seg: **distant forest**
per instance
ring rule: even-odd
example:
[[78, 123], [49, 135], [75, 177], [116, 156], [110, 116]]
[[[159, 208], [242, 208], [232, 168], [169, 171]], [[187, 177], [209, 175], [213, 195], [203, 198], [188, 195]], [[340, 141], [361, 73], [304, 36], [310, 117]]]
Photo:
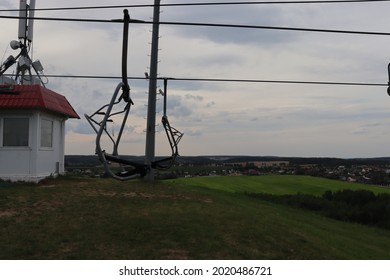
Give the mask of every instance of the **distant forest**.
[[[313, 164], [327, 166], [345, 166], [347, 167], [355, 165], [390, 165], [390, 157], [372, 158], [363, 158], [345, 159], [339, 158], [317, 157], [306, 158], [304, 157], [285, 157], [263, 156], [184, 156], [176, 158], [179, 164], [205, 165], [218, 164], [223, 164], [241, 162], [268, 161], [289, 161], [291, 165], [298, 165]], [[65, 167], [91, 167], [100, 165], [98, 157], [94, 155], [65, 155]], [[123, 158], [142, 163], [144, 160], [144, 156], [123, 156]]]

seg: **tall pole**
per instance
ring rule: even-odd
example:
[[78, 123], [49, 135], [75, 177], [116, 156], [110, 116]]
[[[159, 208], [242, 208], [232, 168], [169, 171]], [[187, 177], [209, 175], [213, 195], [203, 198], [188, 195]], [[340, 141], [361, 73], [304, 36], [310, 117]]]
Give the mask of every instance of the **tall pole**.
[[154, 0], [154, 9], [152, 37], [151, 50], [150, 70], [149, 77], [149, 90], [148, 103], [147, 122], [146, 135], [145, 158], [145, 163], [148, 169], [148, 173], [145, 177], [145, 180], [150, 181], [154, 181], [154, 169], [150, 168], [155, 157], [155, 136], [156, 114], [156, 102], [157, 86], [158, 64], [158, 51], [159, 31], [160, 9], [160, 0]]

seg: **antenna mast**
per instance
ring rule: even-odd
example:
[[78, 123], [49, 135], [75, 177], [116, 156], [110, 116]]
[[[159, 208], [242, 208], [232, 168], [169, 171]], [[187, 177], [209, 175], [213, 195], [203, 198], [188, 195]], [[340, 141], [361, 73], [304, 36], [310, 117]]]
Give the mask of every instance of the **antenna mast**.
[[[12, 41], [10, 46], [14, 49], [21, 48], [20, 56], [17, 67], [16, 80], [20, 77], [20, 83], [35, 84], [34, 78], [31, 73], [31, 66], [37, 74], [40, 83], [44, 85], [41, 80], [38, 71], [43, 71], [43, 68], [39, 61], [33, 63], [30, 58], [28, 54], [32, 43], [33, 37], [34, 22], [35, 8], [35, 0], [30, 0], [30, 4], [27, 4], [27, 0], [20, 0], [19, 10], [19, 20], [18, 35], [19, 41]], [[26, 73], [29, 75], [26, 78]]]
[[[29, 53], [33, 39], [35, 7], [36, 0], [31, 0], [27, 3], [28, 0], [20, 0], [19, 7], [19, 13], [18, 40], [11, 41], [10, 45], [13, 50], [17, 50], [20, 49], [20, 53], [15, 57], [10, 55], [0, 68], [0, 76], [9, 68], [17, 62], [16, 75], [14, 80], [3, 78], [0, 80], [14, 84], [18, 82], [21, 84], [40, 84], [44, 85], [40, 76], [43, 71], [43, 68], [39, 60], [32, 62]], [[31, 68], [35, 71], [36, 75], [32, 75]]]

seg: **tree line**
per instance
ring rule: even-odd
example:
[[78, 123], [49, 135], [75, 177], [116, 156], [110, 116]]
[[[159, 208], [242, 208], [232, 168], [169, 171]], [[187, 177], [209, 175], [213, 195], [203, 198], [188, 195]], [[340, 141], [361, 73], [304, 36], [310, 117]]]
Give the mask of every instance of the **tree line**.
[[276, 195], [261, 193], [250, 193], [247, 195], [263, 200], [268, 201], [306, 210], [314, 211], [324, 216], [335, 219], [347, 222], [353, 222], [386, 229], [390, 229], [390, 194], [384, 193], [376, 194], [367, 190], [347, 190], [331, 191], [329, 190], [324, 192], [322, 196], [317, 196], [299, 193], [294, 195]]

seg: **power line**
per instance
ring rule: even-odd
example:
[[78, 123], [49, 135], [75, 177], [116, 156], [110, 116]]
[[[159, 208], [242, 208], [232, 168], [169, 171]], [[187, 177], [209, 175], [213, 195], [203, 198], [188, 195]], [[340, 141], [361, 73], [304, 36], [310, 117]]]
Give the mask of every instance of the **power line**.
[[[186, 77], [168, 78], [160, 77], [156, 80], [161, 80], [168, 79], [174, 81], [182, 81], [205, 82], [218, 82], [241, 83], [265, 83], [288, 84], [301, 84], [324, 85], [347, 86], [368, 86], [377, 87], [388, 86], [388, 83], [376, 83], [348, 82], [326, 81], [314, 81], [292, 80], [274, 80], [252, 79], [238, 79], [216, 78], [184, 78]], [[110, 76], [88, 75], [45, 75], [46, 77], [51, 78], [63, 78], [86, 79], [122, 79], [118, 76]], [[145, 77], [128, 77], [129, 80], [145, 80]]]
[[[190, 26], [211, 27], [234, 28], [258, 29], [263, 29], [280, 30], [291, 31], [310, 32], [333, 33], [349, 34], [362, 35], [367, 35], [386, 36], [390, 35], [390, 32], [383, 32], [361, 31], [345, 30], [323, 29], [306, 28], [288, 27], [271, 26], [253, 25], [245, 25], [233, 24], [203, 23], [169, 22], [160, 22], [160, 24], [171, 25]], [[145, 23], [150, 23], [148, 22], [142, 22]]]
[[[161, 21], [157, 24], [164, 25], [187, 26], [207, 27], [224, 28], [234, 28], [257, 29], [279, 30], [288, 31], [309, 32], [332, 33], [362, 35], [389, 36], [390, 32], [361, 31], [347, 30], [323, 29], [308, 28], [290, 27], [275, 26], [253, 25], [230, 24], [210, 23], [182, 22], [177, 22]], [[36, 20], [59, 21], [74, 22], [103, 23], [121, 23], [124, 21], [121, 19], [114, 20], [94, 19], [67, 18], [34, 17], [33, 18]], [[152, 21], [146, 21], [131, 19], [130, 22], [137, 24], [156, 24]], [[9, 19], [24, 19], [24, 17], [14, 16], [0, 16], [0, 18]]]
[[[113, 19], [109, 20], [103, 19], [92, 19], [82, 18], [84, 19], [78, 18], [61, 18], [41, 17], [34, 17], [34, 20], [53, 21], [77, 22], [101, 23], [123, 23], [123, 19]], [[7, 19], [31, 19], [26, 17], [12, 16], [8, 16], [2, 15], [0, 18]], [[146, 23], [151, 24], [152, 22], [141, 21], [141, 20], [130, 19], [131, 24], [132, 23]]]
[[324, 85], [328, 85], [351, 86], [388, 86], [388, 84], [376, 83], [368, 83], [348, 82], [344, 82], [322, 81], [310, 81], [288, 80], [270, 80], [248, 79], [223, 79], [203, 78], [176, 78], [172, 80], [187, 81], [212, 82], [224, 82], [247, 83], [267, 83], [290, 84], [305, 84]]
[[[390, 0], [325, 0], [314, 0], [302, 1], [296, 0], [298, 1], [247, 1], [225, 2], [213, 2], [191, 3], [174, 3], [160, 4], [160, 7], [168, 7], [203, 6], [218, 6], [241, 5], [272, 5], [295, 4], [331, 4], [354, 3], [366, 3], [385, 2], [389, 2]], [[154, 4], [135, 4], [131, 5], [117, 5], [95, 6], [64, 7], [40, 8], [33, 9], [36, 11], [53, 11], [76, 10], [108, 9], [125, 8], [139, 8], [154, 7]], [[0, 11], [1, 12], [17, 12], [21, 9], [4, 9]]]

